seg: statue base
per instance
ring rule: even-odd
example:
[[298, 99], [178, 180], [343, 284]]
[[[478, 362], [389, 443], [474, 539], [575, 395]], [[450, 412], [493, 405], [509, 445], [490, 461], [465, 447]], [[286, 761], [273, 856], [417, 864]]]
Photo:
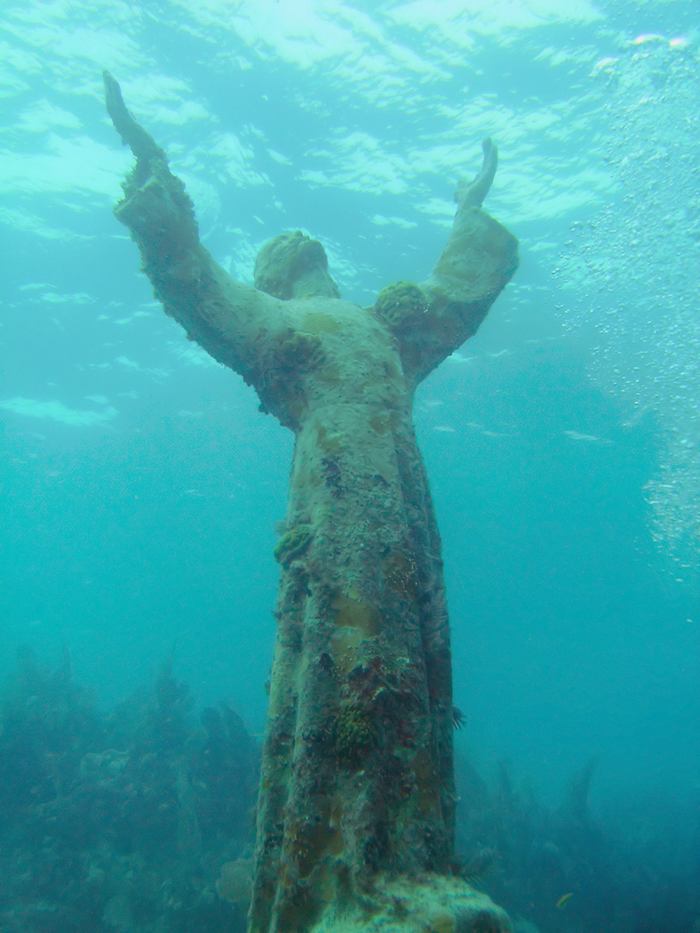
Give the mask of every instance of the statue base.
[[511, 933], [512, 927], [507, 914], [493, 903], [487, 895], [473, 888], [460, 878], [436, 875], [425, 875], [415, 879], [401, 877], [390, 879], [380, 877], [373, 886], [371, 893], [354, 901], [351, 906], [329, 905], [324, 912], [323, 917], [311, 927], [311, 933], [371, 933], [376, 930], [385, 933]]

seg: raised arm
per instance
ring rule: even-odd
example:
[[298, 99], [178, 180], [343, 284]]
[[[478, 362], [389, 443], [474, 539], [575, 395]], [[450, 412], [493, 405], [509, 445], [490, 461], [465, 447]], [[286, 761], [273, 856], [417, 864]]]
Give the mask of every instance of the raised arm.
[[106, 107], [115, 128], [136, 157], [136, 163], [123, 183], [124, 196], [115, 209], [116, 217], [128, 227], [140, 250], [144, 270], [165, 310], [185, 328], [189, 337], [197, 342], [214, 358], [238, 372], [262, 394], [264, 381], [262, 357], [269, 357], [275, 336], [283, 333], [285, 325], [283, 303], [255, 289], [236, 282], [216, 263], [200, 242], [193, 206], [182, 182], [171, 173], [165, 153], [127, 111], [118, 82], [106, 71], [104, 77]]
[[518, 265], [517, 240], [501, 225], [480, 208], [491, 186], [497, 166], [497, 150], [491, 139], [483, 141], [483, 165], [473, 182], [461, 182], [455, 195], [457, 209], [448, 241], [429, 279], [419, 285], [398, 283], [383, 290], [378, 297], [374, 312], [388, 324], [397, 339], [407, 375], [418, 383], [477, 330], [495, 299], [514, 273]]

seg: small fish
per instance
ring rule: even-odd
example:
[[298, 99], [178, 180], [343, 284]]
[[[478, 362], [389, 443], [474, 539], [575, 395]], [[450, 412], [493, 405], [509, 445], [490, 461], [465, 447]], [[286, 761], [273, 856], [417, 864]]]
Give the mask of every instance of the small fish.
[[568, 892], [564, 894], [557, 900], [555, 905], [557, 909], [562, 909], [568, 902], [573, 895], [574, 892]]

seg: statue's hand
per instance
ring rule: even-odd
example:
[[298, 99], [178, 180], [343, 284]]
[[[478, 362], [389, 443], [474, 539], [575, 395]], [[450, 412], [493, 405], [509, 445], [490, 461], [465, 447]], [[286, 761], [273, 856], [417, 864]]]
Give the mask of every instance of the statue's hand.
[[177, 213], [165, 187], [156, 177], [150, 176], [137, 186], [128, 181], [124, 184], [125, 198], [115, 207], [115, 213], [120, 221], [138, 233], [146, 233], [149, 228], [165, 232], [177, 222]]
[[103, 72], [106, 107], [115, 129], [136, 156], [136, 164], [123, 183], [124, 197], [115, 210], [117, 217], [155, 250], [172, 255], [191, 249], [198, 243], [198, 232], [192, 204], [181, 181], [169, 171], [166, 154], [133, 117], [126, 108], [118, 82], [108, 71]]
[[114, 126], [125, 144], [129, 146], [138, 161], [140, 168], [145, 168], [144, 163], [148, 163], [153, 159], [167, 160], [164, 153], [157, 145], [153, 139], [130, 114], [125, 105], [119, 84], [116, 80], [107, 70], [103, 72], [106, 108]]
[[482, 168], [475, 178], [470, 182], [462, 180], [459, 184], [455, 196], [455, 200], [460, 208], [480, 208], [490, 188], [494, 178], [498, 161], [498, 154], [497, 147], [489, 137], [482, 141], [483, 159]]

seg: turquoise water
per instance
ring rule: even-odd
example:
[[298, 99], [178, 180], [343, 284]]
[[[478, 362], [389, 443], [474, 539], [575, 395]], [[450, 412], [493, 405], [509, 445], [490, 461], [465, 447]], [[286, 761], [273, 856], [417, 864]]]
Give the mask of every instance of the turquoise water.
[[467, 718], [457, 743], [486, 770], [503, 757], [549, 801], [592, 755], [598, 760], [593, 796], [602, 803], [659, 797], [698, 801], [700, 754], [700, 325], [697, 284], [700, 261], [700, 44], [696, 2], [541, 1], [444, 3], [226, 2], [8, 2], [2, 21], [3, 150], [0, 154], [2, 273], [0, 408], [3, 495], [0, 675], [13, 670], [17, 648], [26, 644], [51, 664], [68, 648], [76, 677], [109, 704], [145, 683], [167, 656], [201, 703], [227, 699], [255, 735], [262, 732], [273, 629], [275, 525], [284, 515], [292, 436], [258, 409], [254, 394], [240, 378], [209, 360], [155, 304], [132, 243], [110, 212], [130, 160], [103, 112], [101, 69], [119, 78], [129, 107], [165, 148], [195, 202], [205, 245], [235, 277], [250, 282], [256, 249], [282, 229], [301, 228], [322, 240], [344, 296], [366, 306], [390, 280], [426, 277], [448, 232], [455, 181], [479, 168], [481, 137], [494, 136], [502, 161], [486, 207], [521, 240], [522, 266], [478, 334], [423, 384], [416, 401], [416, 420], [443, 536], [454, 639], [455, 700]]

